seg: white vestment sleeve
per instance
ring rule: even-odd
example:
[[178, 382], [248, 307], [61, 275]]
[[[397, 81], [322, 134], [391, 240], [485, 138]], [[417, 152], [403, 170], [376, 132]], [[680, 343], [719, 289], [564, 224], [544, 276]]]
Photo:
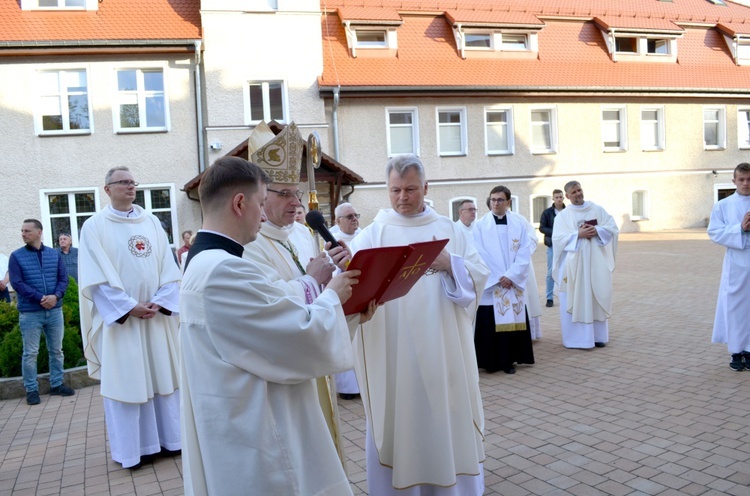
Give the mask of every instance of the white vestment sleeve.
[[726, 212], [723, 204], [717, 203], [712, 210], [708, 227], [708, 235], [712, 241], [728, 248], [737, 249], [744, 249], [747, 242], [747, 238], [744, 234], [741, 227], [741, 221], [736, 223], [730, 221], [726, 217]]
[[474, 302], [476, 298], [476, 294], [473, 283], [466, 268], [463, 257], [454, 254], [450, 254], [451, 260], [452, 276], [446, 272], [441, 271], [440, 276], [443, 289], [449, 300], [461, 307], [466, 308]]
[[596, 231], [598, 236], [596, 241], [600, 246], [604, 246], [608, 244], [612, 241], [613, 237], [613, 233], [603, 227], [595, 226]]
[[569, 252], [573, 252], [578, 251], [579, 247], [579, 242], [580, 238], [578, 238], [578, 231], [570, 235], [569, 239], [564, 248], [564, 251]]
[[136, 306], [138, 302], [122, 291], [114, 288], [108, 284], [100, 284], [91, 288], [92, 298], [95, 306], [102, 317], [106, 326], [110, 326], [115, 325], [116, 321], [132, 310]]
[[180, 286], [178, 282], [171, 282], [161, 286], [157, 291], [156, 295], [151, 300], [151, 302], [156, 304], [176, 315], [179, 313], [179, 294]]

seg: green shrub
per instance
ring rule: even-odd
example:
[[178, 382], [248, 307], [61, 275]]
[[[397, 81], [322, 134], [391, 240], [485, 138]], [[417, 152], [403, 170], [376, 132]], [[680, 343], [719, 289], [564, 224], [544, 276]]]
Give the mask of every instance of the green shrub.
[[[0, 343], [0, 373], [5, 377], [17, 377], [22, 375], [22, 368], [21, 364], [23, 349], [23, 343], [20, 328], [17, 324], [13, 330], [5, 335]], [[85, 361], [83, 357], [81, 336], [78, 328], [65, 327], [62, 346], [64, 355], [64, 369], [85, 365]], [[39, 374], [49, 372], [49, 358], [44, 334], [42, 333], [37, 361], [37, 371]]]
[[73, 278], [69, 276], [69, 284], [63, 299], [63, 316], [65, 325], [80, 328], [79, 297], [77, 284]]
[[17, 309], [13, 304], [7, 303], [4, 301], [0, 301], [0, 341], [4, 335], [12, 331], [19, 321], [19, 315]]

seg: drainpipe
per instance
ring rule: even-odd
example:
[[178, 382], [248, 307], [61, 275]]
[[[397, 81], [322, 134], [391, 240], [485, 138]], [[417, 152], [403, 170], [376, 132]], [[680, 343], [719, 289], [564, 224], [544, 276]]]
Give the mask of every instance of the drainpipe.
[[336, 86], [333, 90], [332, 126], [333, 133], [334, 151], [334, 158], [338, 161], [340, 161], [339, 154], [339, 139], [338, 122], [338, 118], [339, 92], [340, 88]]
[[199, 174], [206, 170], [205, 151], [205, 143], [203, 127], [202, 100], [202, 84], [201, 73], [202, 57], [201, 53], [202, 41], [197, 39], [194, 43], [195, 47], [195, 89], [196, 111], [196, 119], [198, 143]]

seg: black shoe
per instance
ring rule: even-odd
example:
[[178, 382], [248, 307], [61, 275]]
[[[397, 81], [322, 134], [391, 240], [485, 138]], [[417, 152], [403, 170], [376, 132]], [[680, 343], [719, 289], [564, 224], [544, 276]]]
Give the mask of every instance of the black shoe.
[[554, 304], [553, 300], [547, 300], [546, 303], [546, 307], [553, 307], [554, 305]]
[[600, 342], [596, 342], [594, 343], [595, 347], [600, 348], [604, 348], [606, 345], [606, 343]]
[[75, 391], [71, 388], [63, 384], [55, 387], [50, 388], [50, 395], [71, 396], [75, 394]]
[[359, 395], [359, 394], [339, 393], [339, 397], [342, 399], [347, 400], [351, 400], [356, 399]]
[[741, 371], [746, 369], [746, 365], [743, 361], [743, 353], [739, 353], [733, 354], [731, 356], [732, 359], [729, 365], [731, 369], [737, 371]]
[[40, 397], [38, 391], [29, 391], [31, 392], [27, 392], [26, 399], [28, 405], [35, 405], [40, 404]]
[[750, 352], [746, 351], [743, 351], [742, 354], [744, 360], [745, 368], [749, 370], [750, 370]]
[[510, 368], [503, 369], [503, 373], [504, 372], [507, 374], [514, 374], [516, 373], [516, 369], [513, 367], [508, 367]]

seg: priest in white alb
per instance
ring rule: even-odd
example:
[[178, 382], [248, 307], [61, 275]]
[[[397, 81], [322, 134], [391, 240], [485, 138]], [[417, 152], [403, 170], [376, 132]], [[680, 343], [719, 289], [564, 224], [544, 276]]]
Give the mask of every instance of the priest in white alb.
[[[330, 281], [335, 269], [334, 263], [338, 263], [349, 254], [342, 248], [338, 247], [329, 252], [331, 258], [324, 252], [320, 252], [317, 242], [307, 227], [295, 221], [295, 215], [303, 194], [299, 187], [304, 142], [295, 123], [290, 123], [276, 136], [265, 123], [261, 122], [255, 128], [248, 141], [248, 155], [251, 161], [263, 169], [271, 178], [264, 207], [266, 218], [255, 241], [246, 245], [243, 257], [263, 267], [268, 278], [280, 284], [289, 286], [307, 303], [312, 303], [321, 293], [325, 284]], [[333, 377], [319, 377], [316, 382], [320, 396], [321, 407], [327, 420], [330, 433], [344, 464], [345, 460], [338, 421], [337, 402]]]
[[726, 344], [731, 357], [729, 365], [734, 371], [750, 370], [750, 177], [750, 163], [741, 163], [734, 169], [733, 182], [736, 187], [735, 193], [716, 203], [713, 207], [708, 228], [708, 234], [712, 241], [726, 248], [723, 264], [712, 338], [712, 342]]
[[552, 237], [553, 249], [553, 274], [559, 289], [562, 340], [565, 347], [588, 349], [595, 347], [604, 347], [609, 340], [608, 320], [612, 312], [612, 276], [615, 266], [615, 259], [619, 230], [612, 216], [603, 207], [585, 200], [580, 182], [570, 181], [564, 186], [565, 193], [571, 204], [557, 215], [554, 224]]
[[401, 155], [390, 160], [386, 166], [387, 189], [392, 209], [380, 210], [374, 221], [350, 242], [353, 253], [366, 248], [402, 245], [436, 239], [449, 239], [445, 249], [407, 295], [386, 303], [378, 310], [370, 323], [359, 328], [355, 334], [357, 377], [365, 409], [367, 482], [370, 494], [380, 496], [400, 495], [477, 496], [483, 493], [484, 421], [474, 349], [472, 320], [466, 308], [475, 304], [484, 287], [489, 271], [464, 233], [448, 218], [438, 214], [424, 202], [428, 187], [422, 162], [414, 155]]
[[[188, 255], [180, 296], [183, 415], [183, 473], [186, 495], [263, 496], [313, 495], [351, 496], [352, 491], [327, 428], [313, 378], [351, 368], [353, 357], [351, 337], [342, 306], [351, 295], [359, 270], [337, 275], [310, 305], [290, 285], [268, 277], [267, 267], [243, 258], [244, 245], [256, 239], [264, 218], [263, 207], [270, 178], [257, 166], [239, 157], [223, 157], [213, 164], [201, 180], [200, 191], [203, 224]], [[363, 319], [369, 318], [376, 307], [372, 303]], [[352, 325], [356, 325], [360, 316], [353, 316]]]
[[104, 188], [112, 203], [87, 220], [82, 227], [79, 250], [79, 285], [81, 293], [81, 326], [85, 356], [88, 362], [89, 376], [101, 380], [100, 393], [104, 400], [104, 413], [112, 458], [127, 468], [136, 468], [160, 452], [168, 454], [180, 449], [178, 322], [177, 318], [180, 272], [159, 219], [134, 203], [137, 184], [127, 167], [115, 167], [106, 174]]

